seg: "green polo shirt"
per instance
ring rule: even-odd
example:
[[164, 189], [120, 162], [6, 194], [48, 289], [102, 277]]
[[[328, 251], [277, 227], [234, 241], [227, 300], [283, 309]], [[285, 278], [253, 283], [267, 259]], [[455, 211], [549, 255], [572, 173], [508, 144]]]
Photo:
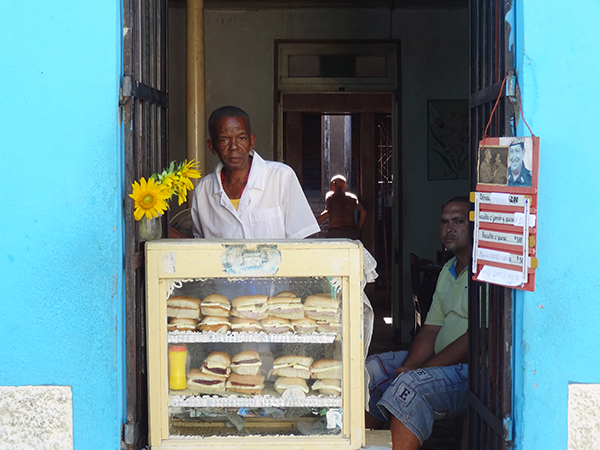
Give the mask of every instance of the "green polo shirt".
[[426, 318], [425, 324], [438, 326], [442, 327], [436, 338], [435, 345], [435, 353], [438, 353], [468, 330], [468, 266], [457, 276], [455, 270], [456, 257], [454, 257], [445, 264], [440, 273], [433, 297], [432, 304]]

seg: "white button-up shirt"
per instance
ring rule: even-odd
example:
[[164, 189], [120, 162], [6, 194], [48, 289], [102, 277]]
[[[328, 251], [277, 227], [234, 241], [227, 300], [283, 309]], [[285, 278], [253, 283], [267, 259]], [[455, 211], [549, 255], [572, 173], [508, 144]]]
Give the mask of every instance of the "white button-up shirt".
[[192, 207], [193, 234], [197, 238], [254, 239], [301, 239], [321, 231], [294, 171], [288, 166], [282, 163], [264, 160], [254, 150], [252, 164], [246, 187], [243, 192], [236, 210], [225, 192], [221, 183], [221, 171], [224, 167], [220, 161], [213, 173], [202, 178], [194, 191]]

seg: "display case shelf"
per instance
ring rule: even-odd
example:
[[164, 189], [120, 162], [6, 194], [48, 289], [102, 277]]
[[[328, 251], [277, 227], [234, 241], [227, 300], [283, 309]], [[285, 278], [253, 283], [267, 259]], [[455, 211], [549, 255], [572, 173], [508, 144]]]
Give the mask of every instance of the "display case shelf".
[[303, 398], [287, 398], [272, 396], [265, 396], [241, 397], [235, 396], [223, 397], [212, 395], [170, 395], [169, 407], [188, 407], [211, 408], [242, 407], [256, 408], [267, 407], [341, 407], [341, 397], [337, 396], [324, 396], [310, 395]]
[[220, 333], [212, 332], [174, 331], [167, 334], [168, 343], [240, 343], [244, 342], [267, 343], [315, 343], [320, 344], [333, 343], [337, 337], [337, 333], [320, 333], [296, 334], [292, 333], [270, 334], [262, 332], [257, 333], [249, 332], [234, 332]]

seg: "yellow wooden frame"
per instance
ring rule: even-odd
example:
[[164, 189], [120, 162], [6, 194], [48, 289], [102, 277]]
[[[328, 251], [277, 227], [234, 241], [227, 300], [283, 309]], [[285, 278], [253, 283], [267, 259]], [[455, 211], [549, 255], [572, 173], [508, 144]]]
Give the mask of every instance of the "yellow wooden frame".
[[[306, 450], [317, 448], [324, 450], [333, 449], [356, 449], [364, 446], [364, 369], [362, 291], [362, 245], [359, 241], [335, 240], [267, 241], [188, 240], [159, 240], [146, 243], [147, 335], [149, 430], [149, 442], [152, 449], [171, 450], [210, 449], [242, 449], [257, 450], [287, 448]], [[198, 439], [184, 439], [170, 438], [168, 430], [168, 404], [169, 400], [167, 364], [167, 331], [166, 300], [169, 281], [176, 279], [186, 279], [226, 277], [220, 258], [225, 250], [225, 245], [242, 245], [250, 251], [261, 245], [275, 246], [282, 256], [276, 277], [286, 277], [337, 276], [342, 277], [342, 310], [344, 327], [342, 333], [343, 387], [342, 395], [343, 425], [341, 436], [315, 438], [310, 436], [284, 437], [210, 437]]]

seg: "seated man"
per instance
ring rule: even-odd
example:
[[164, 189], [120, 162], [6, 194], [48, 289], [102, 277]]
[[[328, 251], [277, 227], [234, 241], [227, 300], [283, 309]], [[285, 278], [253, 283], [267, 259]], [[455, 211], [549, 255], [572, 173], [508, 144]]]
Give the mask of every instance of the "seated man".
[[418, 449], [430, 435], [434, 420], [457, 416], [467, 410], [468, 306], [468, 278], [472, 244], [469, 228], [469, 201], [467, 197], [456, 197], [443, 206], [441, 217], [441, 239], [443, 244], [454, 256], [443, 267], [438, 280], [431, 307], [424, 325], [414, 339], [409, 351], [390, 352], [371, 356], [366, 361], [366, 368], [368, 372], [370, 397], [366, 422], [367, 428], [378, 428], [389, 420], [394, 450], [405, 450]]
[[[366, 219], [367, 212], [354, 194], [345, 192], [346, 184], [346, 179], [341, 175], [336, 175], [331, 179], [330, 186], [330, 191], [326, 196], [326, 209], [318, 216], [317, 221], [320, 224], [329, 218], [329, 229], [328, 238], [341, 238], [358, 239], [363, 225]], [[361, 214], [357, 225], [354, 216], [355, 209]]]

